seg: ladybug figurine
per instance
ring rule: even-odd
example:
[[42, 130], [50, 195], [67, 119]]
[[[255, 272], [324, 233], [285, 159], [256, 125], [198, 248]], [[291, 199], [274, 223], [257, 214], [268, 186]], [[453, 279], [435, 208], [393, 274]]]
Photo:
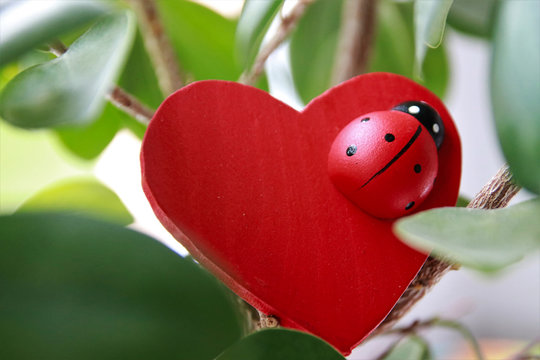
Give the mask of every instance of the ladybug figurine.
[[328, 170], [331, 181], [347, 198], [368, 214], [384, 219], [391, 219], [406, 215], [416, 209], [428, 196], [433, 187], [438, 171], [438, 150], [444, 139], [444, 127], [440, 116], [428, 103], [417, 101], [409, 101], [397, 105], [390, 110], [367, 113], [357, 118], [344, 127], [333, 142], [329, 153]]

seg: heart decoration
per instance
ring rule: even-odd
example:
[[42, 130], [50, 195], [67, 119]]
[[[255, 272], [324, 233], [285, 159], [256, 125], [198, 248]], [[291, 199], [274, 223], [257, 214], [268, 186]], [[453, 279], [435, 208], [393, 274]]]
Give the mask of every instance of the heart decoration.
[[[276, 316], [282, 326], [303, 330], [323, 338], [346, 355], [385, 318], [428, 257], [400, 242], [392, 232], [393, 218], [430, 208], [455, 205], [460, 181], [461, 158], [460, 141], [454, 123], [442, 102], [428, 90], [404, 77], [386, 73], [372, 73], [353, 78], [325, 92], [299, 112], [258, 89], [232, 82], [214, 80], [195, 82], [179, 90], [166, 99], [154, 116], [144, 138], [141, 155], [143, 188], [156, 215], [168, 230], [197, 260], [241, 297], [262, 312]], [[439, 115], [436, 120], [422, 118], [424, 106]]]

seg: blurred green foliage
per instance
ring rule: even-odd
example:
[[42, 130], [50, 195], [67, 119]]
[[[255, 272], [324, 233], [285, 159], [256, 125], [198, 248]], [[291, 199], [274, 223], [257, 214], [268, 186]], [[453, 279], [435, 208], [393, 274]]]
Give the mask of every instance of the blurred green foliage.
[[133, 218], [119, 198], [114, 192], [95, 179], [91, 178], [75, 178], [62, 181], [46, 188], [25, 201], [17, 210], [18, 213], [25, 212], [68, 212], [72, 214], [79, 214], [97, 218], [106, 221], [110, 221], [122, 225], [128, 225], [133, 222]]
[[223, 285], [191, 260], [184, 259], [155, 240], [117, 225], [84, 217], [49, 213], [45, 214], [23, 214], [0, 217], [0, 283], [2, 287], [0, 294], [0, 335], [3, 344], [0, 348], [0, 359], [17, 359], [168, 359], [205, 360], [214, 358], [226, 347], [239, 339], [242, 334], [242, 319], [233, 299]]
[[[413, 3], [398, 3], [388, 0], [380, 0], [377, 15], [378, 20], [372, 56], [370, 60], [369, 71], [391, 72], [403, 75], [418, 81], [440, 96], [444, 96], [449, 76], [449, 70], [444, 47], [440, 46], [436, 49], [428, 49], [422, 67], [422, 77], [415, 76], [415, 37]], [[291, 68], [295, 87], [302, 100], [307, 103], [330, 87], [333, 68], [336, 57], [336, 51], [341, 20], [343, 0], [317, 0], [307, 10], [298, 25], [291, 38], [290, 51]]]
[[[49, 2], [40, 4], [21, 0], [17, 7], [9, 4], [3, 4], [2, 12], [5, 17], [0, 40], [0, 67], [16, 59], [20, 56], [49, 40], [79, 28], [90, 22], [108, 11], [108, 4], [103, 1], [80, 0], [76, 1], [67, 1]], [[16, 17], [25, 17], [24, 22]]]
[[344, 360], [344, 357], [323, 341], [311, 335], [301, 332], [283, 329], [268, 329], [266, 330], [257, 332], [244, 338], [240, 341], [230, 347], [226, 351], [216, 358], [216, 360], [237, 360], [241, 359], [258, 360], [292, 359], [299, 360]]
[[493, 42], [493, 54], [491, 74], [491, 93], [494, 115], [498, 133], [503, 152], [518, 183], [535, 193], [540, 195], [540, 45], [540, 1], [532, 1], [516, 2], [506, 1], [501, 4], [496, 21]]
[[66, 125], [87, 125], [102, 111], [110, 85], [117, 77], [131, 44], [135, 24], [132, 15], [127, 12], [120, 12], [101, 19], [87, 32], [74, 42], [68, 51], [59, 58], [27, 69], [16, 76], [5, 86], [0, 97], [1, 116], [7, 121], [17, 126], [27, 128], [56, 127]]
[[413, 335], [397, 343], [391, 350], [382, 360], [402, 360], [406, 359], [411, 360], [432, 360], [428, 345], [425, 340], [417, 336]]

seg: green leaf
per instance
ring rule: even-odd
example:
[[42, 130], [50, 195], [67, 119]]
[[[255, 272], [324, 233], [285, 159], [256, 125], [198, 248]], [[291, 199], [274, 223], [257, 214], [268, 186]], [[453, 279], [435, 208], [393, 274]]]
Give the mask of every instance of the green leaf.
[[454, 0], [415, 0], [414, 5], [415, 42], [416, 61], [420, 69], [423, 63], [426, 52], [426, 46], [433, 48], [438, 47], [442, 42], [447, 16], [453, 1]]
[[156, 75], [143, 41], [140, 31], [137, 31], [131, 50], [122, 73], [117, 84], [150, 108], [155, 109], [161, 104], [164, 99], [164, 94], [161, 93]]
[[[387, 1], [382, 1], [379, 3], [378, 16], [378, 20], [374, 42], [373, 54], [370, 63], [369, 72], [389, 72], [404, 75], [410, 78], [413, 74], [414, 58], [414, 48], [412, 22], [412, 4], [407, 4], [409, 8], [405, 9], [405, 5], [397, 5], [393, 2]], [[408, 16], [411, 21], [406, 21]]]
[[448, 59], [446, 53], [446, 48], [442, 43], [440, 46], [434, 49], [428, 49], [426, 53], [422, 67], [422, 73], [423, 75], [421, 79], [413, 76], [415, 80], [435, 93], [438, 97], [442, 98], [445, 96], [449, 80], [450, 74]]
[[234, 50], [236, 22], [226, 18], [199, 4], [183, 0], [174, 1], [164, 0], [158, 0], [158, 4], [161, 17], [166, 31], [171, 41], [183, 70], [192, 76], [193, 80], [212, 79], [235, 80], [239, 78], [241, 71], [235, 60]]
[[80, 360], [91, 359], [174, 359], [205, 360], [212, 359], [241, 336], [241, 320], [234, 303], [219, 282], [193, 262], [182, 258], [156, 240], [114, 224], [74, 216], [46, 214], [24, 214], [0, 218], [0, 281], [2, 288], [0, 295], [0, 336], [2, 340], [0, 359], [76, 359]]
[[486, 272], [493, 272], [518, 261], [524, 256], [540, 247], [540, 197], [507, 208], [491, 210], [460, 208], [442, 208], [425, 211], [397, 221], [394, 226], [394, 230], [399, 237], [408, 244], [422, 251], [428, 252], [432, 250], [434, 255], [448, 258], [469, 267]]
[[382, 360], [427, 360], [432, 359], [429, 349], [428, 344], [421, 338], [417, 336], [409, 336], [409, 337], [401, 341], [394, 346], [391, 350]]
[[447, 17], [447, 24], [455, 29], [470, 35], [486, 38], [490, 38], [492, 34], [495, 15], [499, 1], [495, 0], [454, 0]]
[[55, 132], [62, 144], [74, 154], [86, 160], [91, 160], [97, 157], [107, 146], [113, 139], [120, 127], [121, 119], [116, 114], [116, 110], [112, 104], [106, 103], [104, 111], [100, 117], [90, 124], [84, 127], [68, 127], [63, 129], [59, 129]]
[[296, 89], [301, 99], [306, 103], [326, 90], [330, 87], [332, 71], [337, 45], [343, 0], [317, 0], [307, 8], [291, 37], [290, 50], [291, 71]]
[[80, 178], [78, 179], [64, 180], [42, 190], [23, 203], [23, 204], [16, 212], [66, 212], [89, 216], [123, 225], [127, 225], [133, 222], [132, 216], [116, 194], [104, 185], [95, 179], [89, 178]]
[[538, 98], [540, 90], [540, 1], [504, 1], [501, 2], [495, 29], [491, 75], [491, 95], [493, 111], [499, 138], [503, 152], [518, 183], [536, 194], [540, 194], [540, 102]]
[[46, 130], [29, 131], [14, 127], [3, 121], [0, 121], [0, 212], [8, 213], [13, 211], [31, 195], [42, 189], [46, 185], [66, 177], [90, 175], [91, 169], [91, 164], [84, 162], [68, 153], [59, 145], [57, 140], [51, 132]]
[[306, 333], [290, 330], [280, 329], [269, 329], [267, 330], [259, 331], [243, 339], [229, 348], [215, 359], [218, 360], [239, 360], [243, 359], [256, 360], [270, 360], [283, 359], [306, 360], [344, 360], [344, 358], [329, 345], [322, 340]]
[[145, 125], [138, 121], [132, 117], [128, 116], [124, 113], [117, 109], [115, 109], [119, 116], [121, 116], [124, 128], [128, 129], [140, 140], [142, 140], [146, 131], [147, 127], [147, 125]]
[[462, 195], [460, 195], [457, 200], [456, 207], [466, 207], [471, 201], [471, 199]]
[[[378, 21], [369, 68], [369, 72], [392, 72], [408, 77], [427, 87], [442, 98], [445, 93], [449, 77], [448, 62], [443, 45], [436, 49], [428, 49], [423, 66], [424, 75], [422, 80], [415, 76], [414, 71], [413, 3], [398, 3], [391, 1], [380, 1], [378, 8]], [[324, 0], [316, 0], [306, 11], [291, 39], [290, 50], [291, 69], [295, 86], [302, 100], [306, 103], [326, 90], [331, 86], [331, 74], [337, 45], [342, 7], [342, 1]]]
[[284, 0], [269, 0], [265, 1], [253, 0], [246, 0], [243, 6], [236, 30], [236, 40], [235, 45], [237, 58], [244, 69], [249, 69], [253, 63], [265, 35], [272, 21], [278, 12]]
[[0, 11], [0, 56], [0, 67], [14, 60], [20, 55], [49, 40], [58, 37], [66, 32], [80, 27], [105, 13], [108, 8], [107, 3], [87, 0], [69, 1], [58, 1], [38, 2], [26, 0], [19, 1], [4, 6]]
[[134, 20], [129, 13], [124, 12], [102, 19], [72, 45], [68, 51], [58, 59], [27, 69], [14, 78], [4, 89], [0, 101], [3, 118], [16, 126], [31, 128], [66, 125], [78, 125], [87, 124], [101, 112], [105, 101], [104, 97], [121, 68], [130, 45], [134, 28]]
[[441, 98], [445, 95], [449, 79], [449, 67], [444, 44], [434, 49], [428, 47], [422, 67], [422, 79], [415, 74], [414, 39], [413, 3], [398, 3], [387, 1], [381, 1], [378, 12], [379, 22], [375, 39], [374, 50], [370, 66], [370, 71], [379, 71], [395, 73], [408, 77], [428, 88]]

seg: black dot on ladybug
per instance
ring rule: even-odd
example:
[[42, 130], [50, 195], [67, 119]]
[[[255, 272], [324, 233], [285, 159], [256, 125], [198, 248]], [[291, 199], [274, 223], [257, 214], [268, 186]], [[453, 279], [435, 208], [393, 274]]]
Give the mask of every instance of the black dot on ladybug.
[[421, 171], [421, 166], [420, 164], [416, 164], [415, 163], [414, 168], [415, 173], [420, 173]]
[[361, 122], [367, 122], [371, 119], [368, 117], [361, 119]]
[[385, 136], [385, 139], [387, 142], [391, 142], [395, 140], [395, 136], [393, 134], [389, 133], [388, 132]]
[[411, 202], [410, 202], [406, 205], [405, 210], [408, 210], [412, 208], [415, 204], [415, 202], [413, 201]]
[[346, 152], [347, 156], [351, 156], [355, 154], [357, 150], [357, 146], [355, 145], [351, 145], [347, 148]]

